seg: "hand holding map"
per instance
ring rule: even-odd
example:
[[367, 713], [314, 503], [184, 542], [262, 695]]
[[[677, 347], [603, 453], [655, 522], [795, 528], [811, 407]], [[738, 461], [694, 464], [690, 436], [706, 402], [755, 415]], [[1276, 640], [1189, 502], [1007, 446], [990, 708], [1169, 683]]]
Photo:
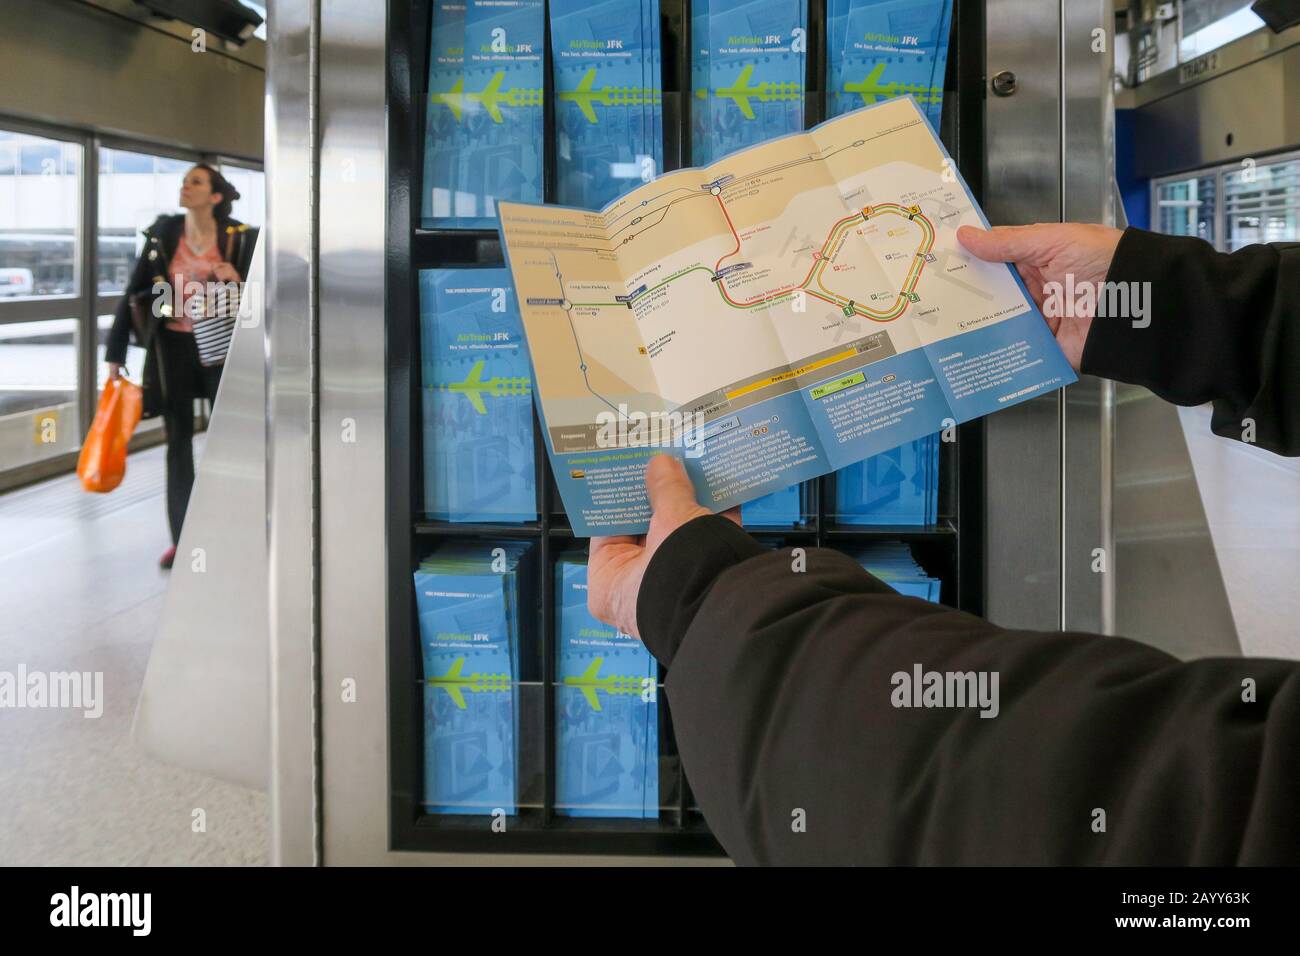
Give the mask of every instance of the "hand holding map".
[[500, 203], [501, 229], [533, 363], [535, 392], [557, 484], [576, 535], [643, 534], [650, 519], [642, 472], [651, 455], [665, 451], [682, 459], [700, 501], [716, 512], [851, 464], [892, 447], [1067, 385], [1076, 379], [1013, 269], [973, 258], [955, 240], [958, 226], [988, 224], [915, 102], [909, 96], [848, 113], [812, 129], [741, 150], [703, 168], [675, 171], [626, 194], [600, 211]]

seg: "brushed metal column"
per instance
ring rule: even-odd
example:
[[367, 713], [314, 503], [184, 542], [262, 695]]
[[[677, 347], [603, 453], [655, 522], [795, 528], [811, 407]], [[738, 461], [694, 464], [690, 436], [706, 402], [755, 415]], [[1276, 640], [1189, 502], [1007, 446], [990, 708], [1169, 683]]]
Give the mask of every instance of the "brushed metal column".
[[[1061, 625], [1062, 481], [1061, 392], [994, 413], [986, 422], [986, 616], [1003, 626], [1053, 630]], [[1062, 213], [1061, 0], [988, 0], [986, 7], [986, 71], [989, 79], [1005, 70], [1016, 74], [1017, 91], [1003, 98], [987, 92], [986, 111], [987, 176], [984, 203], [988, 219], [996, 226], [1060, 220]]]
[[[1112, 514], [1113, 503], [1114, 383], [1086, 375], [1064, 392], [1062, 499], [1063, 529], [1062, 626], [1067, 629], [1106, 632], [1114, 631], [1114, 586], [1116, 562]], [[1116, 223], [1113, 76], [1114, 14], [1110, 0], [1062, 0], [1062, 220], [1112, 224]]]
[[[1004, 626], [1046, 629], [1108, 630], [1113, 620], [1110, 578], [1092, 571], [1094, 548], [1104, 548], [1109, 567], [1114, 568], [1110, 524], [1110, 456], [1113, 391], [1109, 384], [1085, 379], [1065, 390], [994, 414], [987, 419], [986, 610], [990, 619]], [[1113, 57], [1113, 14], [1106, 0], [987, 0], [986, 67], [989, 78], [1007, 69], [1017, 76], [1017, 92], [1004, 98], [989, 92], [986, 100], [987, 184], [984, 208], [994, 225], [1076, 220], [1113, 223], [1113, 111], [1109, 76]]]
[[[387, 668], [388, 596], [386, 536], [386, 455], [385, 271], [387, 150], [386, 93], [387, 3], [321, 0], [320, 321], [320, 454], [322, 503], [322, 694], [324, 849], [326, 864], [383, 863], [388, 853], [388, 701]], [[356, 702], [344, 702], [341, 691], [343, 680], [355, 681]]]
[[316, 668], [319, 657], [317, 480], [316, 475], [315, 339], [316, 231], [316, 57], [319, 23], [318, 0], [277, 0], [268, 10], [269, 48], [266, 172], [268, 223], [266, 232], [268, 287], [266, 311], [267, 373], [267, 472], [270, 656], [272, 862], [289, 866], [319, 863], [317, 709]]

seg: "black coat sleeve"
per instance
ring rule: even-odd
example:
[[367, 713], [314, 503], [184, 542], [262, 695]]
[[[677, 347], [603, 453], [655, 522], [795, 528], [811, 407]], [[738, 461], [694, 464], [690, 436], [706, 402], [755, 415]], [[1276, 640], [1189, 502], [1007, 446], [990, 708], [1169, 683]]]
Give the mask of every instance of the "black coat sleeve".
[[1300, 456], [1300, 243], [1249, 246], [1233, 254], [1219, 253], [1201, 239], [1163, 236], [1130, 227], [1119, 243], [1106, 281], [1120, 283], [1150, 283], [1149, 316], [1135, 325], [1130, 317], [1099, 317], [1093, 320], [1081, 359], [1082, 372], [1146, 387], [1164, 399], [1183, 406], [1213, 402], [1212, 431], [1223, 437], [1249, 440], [1280, 455]]
[[[1210, 659], [1184, 663], [1136, 641], [1083, 634], [1010, 631], [958, 611], [899, 595], [838, 551], [808, 548], [802, 572], [789, 548], [771, 553], [724, 517], [698, 517], [669, 536], [650, 562], [638, 595], [638, 624], [644, 643], [667, 668], [666, 695], [685, 772], [707, 821], [733, 860], [743, 864], [1249, 864], [1300, 862], [1300, 818], [1293, 804], [1300, 779], [1300, 665], [1273, 659]], [[998, 675], [997, 716], [981, 717], [979, 708], [895, 707], [896, 674], [915, 670], [985, 673]]]
[[160, 216], [146, 232], [146, 242], [115, 310], [114, 318], [106, 343], [105, 362], [125, 364], [132, 323], [130, 312], [130, 298], [134, 295], [152, 288], [155, 275], [162, 270], [155, 268], [155, 263], [149, 261], [147, 257], [150, 250], [148, 236], [161, 233], [169, 217]]

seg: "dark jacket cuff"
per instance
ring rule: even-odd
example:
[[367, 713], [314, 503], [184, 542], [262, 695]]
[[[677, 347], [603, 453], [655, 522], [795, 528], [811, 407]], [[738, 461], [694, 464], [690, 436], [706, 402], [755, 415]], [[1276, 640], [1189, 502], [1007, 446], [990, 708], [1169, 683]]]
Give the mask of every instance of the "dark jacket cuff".
[[732, 521], [717, 514], [693, 519], [670, 534], [655, 552], [643, 577], [637, 600], [637, 623], [643, 643], [665, 667], [669, 667], [686, 632], [715, 581], [727, 569], [749, 558], [767, 553], [766, 549]]
[[[1092, 321], [1081, 357], [1080, 369], [1083, 373], [1150, 387], [1160, 382], [1168, 373], [1169, 351], [1161, 342], [1179, 338], [1186, 331], [1167, 315], [1157, 322], [1152, 311], [1152, 301], [1146, 301], [1147, 317], [1136, 321], [1133, 316], [1110, 316], [1098, 314]], [[1145, 288], [1157, 289], [1170, 260], [1188, 251], [1182, 247], [1189, 243], [1199, 255], [1203, 240], [1181, 237], [1169, 237], [1130, 227], [1125, 230], [1117, 247], [1105, 281], [1109, 283], [1152, 283]]]

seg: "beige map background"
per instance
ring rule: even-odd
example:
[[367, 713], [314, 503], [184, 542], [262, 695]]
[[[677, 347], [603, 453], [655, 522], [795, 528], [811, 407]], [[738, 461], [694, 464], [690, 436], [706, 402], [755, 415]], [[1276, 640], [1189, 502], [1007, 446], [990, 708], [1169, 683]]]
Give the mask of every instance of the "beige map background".
[[[899, 353], [1022, 314], [1030, 308], [1006, 267], [973, 260], [955, 241], [957, 226], [982, 222], [914, 102], [902, 98], [844, 115], [812, 131], [761, 144], [707, 167], [673, 172], [628, 194], [598, 213], [555, 207], [501, 203], [502, 228], [548, 425], [586, 423], [621, 402], [639, 411], [671, 410], [699, 395], [885, 329]], [[796, 288], [816, 266], [821, 270], [805, 292]], [[850, 303], [881, 317], [844, 313]], [[899, 297], [906, 288], [915, 290], [915, 303]]]

